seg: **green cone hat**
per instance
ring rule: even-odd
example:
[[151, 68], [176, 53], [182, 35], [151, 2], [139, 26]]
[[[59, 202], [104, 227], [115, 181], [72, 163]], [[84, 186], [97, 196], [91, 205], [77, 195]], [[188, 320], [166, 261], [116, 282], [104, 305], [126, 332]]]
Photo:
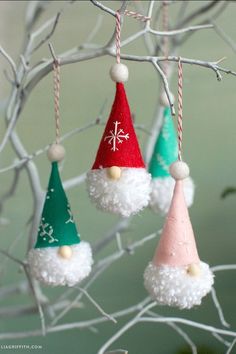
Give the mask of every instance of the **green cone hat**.
[[38, 235], [36, 244], [34, 248], [58, 247], [66, 245], [71, 245], [80, 243], [80, 236], [77, 231], [77, 230], [70, 207], [69, 203], [64, 190], [62, 184], [58, 169], [58, 163], [53, 161], [50, 178], [44, 204], [41, 220], [38, 231]]
[[177, 138], [175, 129], [172, 117], [170, 108], [166, 107], [164, 110], [163, 124], [159, 135], [156, 142], [151, 160], [149, 166], [149, 171], [153, 178], [162, 178], [170, 176], [169, 167], [173, 162], [177, 160], [178, 153], [178, 149]]

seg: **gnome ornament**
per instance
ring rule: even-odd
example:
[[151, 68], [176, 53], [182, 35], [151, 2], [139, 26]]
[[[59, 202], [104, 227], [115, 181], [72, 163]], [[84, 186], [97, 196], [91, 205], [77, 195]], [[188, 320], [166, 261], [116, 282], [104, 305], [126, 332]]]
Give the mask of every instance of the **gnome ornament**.
[[[169, 102], [174, 103], [175, 96], [170, 92], [170, 102], [169, 101], [164, 89], [163, 88], [160, 97], [160, 103], [163, 114], [163, 120], [159, 135], [157, 138], [149, 165], [149, 171], [152, 176], [150, 199], [150, 208], [156, 213], [166, 214], [169, 209], [173, 193], [175, 182], [169, 172], [170, 165], [177, 159], [178, 151], [178, 146], [176, 133], [173, 121]], [[189, 207], [193, 204], [194, 190], [194, 184], [190, 176], [183, 181], [184, 194], [187, 206]], [[169, 5], [168, 1], [162, 0], [162, 28], [163, 32], [169, 32]], [[162, 49], [164, 57], [168, 58], [169, 54], [169, 36], [162, 36]], [[168, 79], [169, 74], [169, 68], [168, 61], [163, 61], [162, 69]]]
[[187, 178], [189, 170], [187, 165], [183, 162], [176, 162], [171, 165], [170, 170], [172, 176], [175, 180], [175, 184], [173, 196], [171, 204], [162, 233], [160, 240], [153, 259], [146, 268], [144, 275], [144, 285], [151, 296], [159, 304], [178, 307], [181, 309], [189, 309], [195, 305], [200, 305], [202, 298], [210, 291], [213, 284], [213, 275], [208, 265], [200, 260], [197, 251], [194, 235], [185, 200], [183, 188], [184, 179]]
[[46, 285], [57, 286], [61, 285], [73, 286], [89, 275], [93, 261], [90, 244], [80, 240], [80, 236], [77, 230], [70, 206], [63, 188], [58, 168], [58, 163], [64, 158], [65, 152], [64, 147], [59, 144], [59, 102], [56, 101], [59, 99], [59, 62], [54, 62], [54, 74], [58, 85], [55, 90], [56, 122], [56, 144], [51, 145], [48, 151], [48, 159], [52, 162], [51, 173], [47, 190], [36, 243], [33, 249], [29, 250], [28, 259], [29, 268], [33, 277]]
[[[170, 164], [177, 160], [178, 152], [178, 147], [177, 138], [169, 104], [165, 93], [164, 91], [160, 98], [160, 103], [164, 106], [163, 117], [163, 121], [161, 129], [155, 145], [152, 157], [149, 166], [149, 171], [152, 177], [150, 199], [150, 208], [156, 213], [166, 214], [169, 209], [175, 184], [174, 180], [170, 174], [169, 170]], [[194, 196], [194, 184], [190, 176], [183, 180], [183, 186], [186, 204], [189, 208], [192, 205]], [[173, 100], [173, 94], [172, 96], [172, 102]]]
[[213, 284], [213, 275], [208, 265], [200, 260], [198, 254], [193, 231], [189, 216], [184, 193], [184, 181], [189, 175], [189, 168], [187, 164], [182, 161], [182, 133], [183, 129], [182, 122], [182, 64], [179, 59], [178, 68], [179, 76], [178, 91], [178, 160], [171, 164], [170, 169], [170, 173], [175, 181], [175, 185], [172, 200], [159, 243], [152, 261], [148, 265], [144, 273], [144, 285], [151, 296], [159, 304], [178, 307], [181, 309], [189, 309], [195, 305], [201, 304], [201, 299], [210, 291]]
[[[123, 83], [128, 80], [128, 68], [121, 63], [118, 55], [117, 63], [113, 65], [110, 71], [111, 79], [116, 82], [116, 93], [114, 102], [98, 149], [96, 158], [91, 170], [87, 175], [87, 184], [89, 196], [99, 209], [123, 216], [128, 217], [137, 213], [147, 206], [149, 202], [150, 186], [151, 176], [146, 170], [132, 121], [131, 114]], [[118, 23], [120, 18], [119, 12], [117, 12]]]

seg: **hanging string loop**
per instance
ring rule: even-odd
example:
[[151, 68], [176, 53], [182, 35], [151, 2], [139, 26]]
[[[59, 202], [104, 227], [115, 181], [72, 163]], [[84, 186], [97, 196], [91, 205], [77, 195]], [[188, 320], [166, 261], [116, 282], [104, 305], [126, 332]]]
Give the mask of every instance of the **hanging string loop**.
[[55, 122], [55, 126], [56, 144], [60, 144], [60, 108], [59, 104], [60, 98], [60, 62], [59, 58], [56, 57], [54, 50], [51, 43], [49, 43], [49, 48], [51, 52], [53, 59], [53, 77], [54, 97], [54, 104]]
[[[121, 15], [120, 10], [117, 10], [116, 13], [116, 61], [119, 65], [120, 61], [120, 57], [121, 39]], [[149, 21], [151, 18], [147, 16], [145, 16], [137, 12], [126, 10], [124, 11], [124, 15], [131, 17], [140, 21], [143, 22]]]
[[183, 69], [181, 59], [179, 56], [178, 65], [178, 120], [177, 125], [178, 129], [178, 157], [179, 161], [182, 161], [182, 146], [183, 126], [183, 81]]

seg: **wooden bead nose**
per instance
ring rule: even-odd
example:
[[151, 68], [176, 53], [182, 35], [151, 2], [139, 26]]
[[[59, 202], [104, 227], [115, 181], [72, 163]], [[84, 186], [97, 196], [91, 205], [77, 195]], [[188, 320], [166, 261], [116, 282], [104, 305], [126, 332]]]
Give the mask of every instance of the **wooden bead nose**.
[[200, 266], [197, 264], [190, 264], [187, 269], [188, 274], [191, 276], [199, 276], [201, 272]]
[[116, 180], [120, 179], [121, 175], [121, 168], [117, 166], [113, 166], [107, 169], [107, 174], [110, 179]]
[[58, 253], [62, 258], [66, 259], [70, 259], [72, 255], [72, 250], [70, 246], [61, 246], [58, 251]]

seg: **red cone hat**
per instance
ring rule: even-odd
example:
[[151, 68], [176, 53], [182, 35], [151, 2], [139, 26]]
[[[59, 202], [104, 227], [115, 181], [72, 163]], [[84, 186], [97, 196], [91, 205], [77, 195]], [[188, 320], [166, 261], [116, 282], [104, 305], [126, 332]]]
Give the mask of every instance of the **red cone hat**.
[[183, 191], [182, 180], [177, 180], [176, 183], [171, 204], [157, 249], [152, 262], [157, 266], [162, 265], [177, 266], [186, 266], [193, 263], [199, 263], [200, 261], [196, 246], [195, 239], [186, 204]]
[[94, 164], [92, 169], [107, 168], [114, 166], [122, 167], [143, 168], [145, 167], [134, 128], [132, 120], [129, 106], [123, 83], [116, 83], [116, 94], [110, 115], [103, 134], [97, 154]]

